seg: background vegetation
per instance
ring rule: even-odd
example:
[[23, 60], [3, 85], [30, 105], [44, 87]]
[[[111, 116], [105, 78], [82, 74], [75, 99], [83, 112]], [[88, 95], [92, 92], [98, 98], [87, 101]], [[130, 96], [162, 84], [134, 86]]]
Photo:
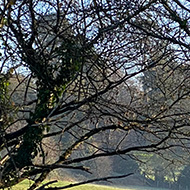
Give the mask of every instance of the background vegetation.
[[190, 121], [189, 117], [190, 73], [189, 69], [190, 57], [189, 53], [190, 25], [190, 5], [189, 1], [171, 0], [132, 0], [106, 1], [94, 0], [90, 1], [58, 0], [3, 0], [0, 5], [0, 169], [0, 188], [11, 187], [26, 179], [30, 179], [34, 181], [27, 190], [37, 189], [43, 180], [50, 176], [62, 179], [71, 178], [77, 181], [90, 182], [104, 181], [117, 179], [118, 183], [123, 184], [122, 179], [126, 177], [135, 184], [181, 189], [190, 188], [189, 179], [189, 145], [190, 135], [189, 131]]

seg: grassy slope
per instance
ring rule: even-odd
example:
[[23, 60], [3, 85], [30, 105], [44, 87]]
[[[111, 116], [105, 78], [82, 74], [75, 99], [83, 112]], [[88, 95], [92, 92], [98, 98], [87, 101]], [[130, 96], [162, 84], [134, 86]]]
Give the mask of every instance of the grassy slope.
[[[89, 184], [81, 186], [70, 188], [68, 189], [73, 190], [165, 190], [163, 189], [152, 188], [146, 187], [132, 187], [132, 186], [127, 188], [127, 186], [125, 189], [113, 187], [98, 185]], [[19, 184], [13, 187], [12, 190], [27, 190], [30, 185], [30, 182], [28, 181], [24, 181]], [[58, 182], [51, 186], [63, 186], [69, 184], [68, 182]]]

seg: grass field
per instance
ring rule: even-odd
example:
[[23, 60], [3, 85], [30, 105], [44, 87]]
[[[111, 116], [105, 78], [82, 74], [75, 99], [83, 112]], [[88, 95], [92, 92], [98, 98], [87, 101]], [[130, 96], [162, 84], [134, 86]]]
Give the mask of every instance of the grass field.
[[[84, 185], [76, 187], [69, 188], [67, 189], [74, 190], [167, 190], [165, 189], [161, 189], [149, 187], [144, 187], [132, 186], [124, 188], [120, 188], [108, 186], [98, 185], [91, 184], [87, 184], [85, 185]], [[11, 190], [27, 190], [30, 185], [31, 185], [30, 181], [24, 180], [26, 181], [24, 181], [17, 185], [12, 188]], [[63, 181], [55, 183], [53, 184], [55, 185], [51, 185], [52, 187], [55, 186], [62, 186], [70, 184], [67, 182], [61, 182]]]

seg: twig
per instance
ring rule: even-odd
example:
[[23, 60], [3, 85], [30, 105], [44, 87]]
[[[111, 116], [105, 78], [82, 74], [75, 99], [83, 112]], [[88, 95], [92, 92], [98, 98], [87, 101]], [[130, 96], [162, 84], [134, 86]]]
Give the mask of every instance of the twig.
[[129, 173], [129, 174], [117, 176], [110, 176], [102, 178], [98, 178], [85, 181], [72, 184], [66, 185], [67, 186], [57, 187], [51, 187], [44, 189], [47, 190], [53, 190], [64, 189], [71, 188], [73, 187], [82, 185], [95, 182], [98, 181], [106, 181], [110, 179], [114, 179], [123, 178], [127, 177], [133, 174], [134, 173]]
[[46, 188], [44, 187], [57, 182], [59, 181], [55, 180], [53, 181], [49, 181], [51, 182], [46, 183], [37, 189], [35, 190], [44, 190]]

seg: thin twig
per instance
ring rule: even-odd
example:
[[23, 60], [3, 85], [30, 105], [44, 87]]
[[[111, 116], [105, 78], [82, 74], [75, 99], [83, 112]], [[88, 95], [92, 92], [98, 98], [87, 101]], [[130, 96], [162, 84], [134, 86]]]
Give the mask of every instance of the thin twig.
[[118, 179], [127, 177], [133, 174], [134, 173], [129, 173], [129, 174], [117, 176], [110, 176], [102, 178], [91, 179], [86, 181], [76, 183], [67, 185], [66, 186], [58, 187], [51, 187], [45, 189], [47, 190], [52, 190], [65, 189], [74, 187], [90, 183], [102, 181], [107, 181], [111, 179]]

